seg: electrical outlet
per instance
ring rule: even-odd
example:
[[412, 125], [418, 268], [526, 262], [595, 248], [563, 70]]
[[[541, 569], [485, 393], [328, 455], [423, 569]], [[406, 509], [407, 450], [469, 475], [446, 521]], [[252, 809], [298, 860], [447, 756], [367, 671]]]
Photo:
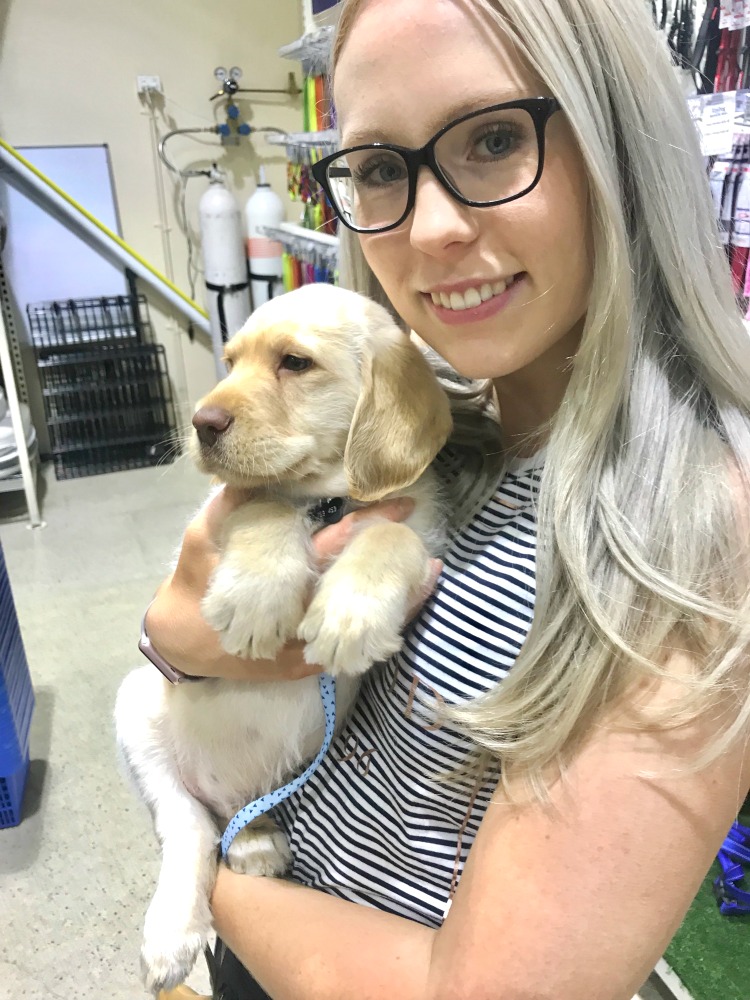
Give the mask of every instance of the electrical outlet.
[[137, 78], [137, 90], [139, 94], [150, 92], [163, 93], [161, 80], [158, 75], [139, 75]]

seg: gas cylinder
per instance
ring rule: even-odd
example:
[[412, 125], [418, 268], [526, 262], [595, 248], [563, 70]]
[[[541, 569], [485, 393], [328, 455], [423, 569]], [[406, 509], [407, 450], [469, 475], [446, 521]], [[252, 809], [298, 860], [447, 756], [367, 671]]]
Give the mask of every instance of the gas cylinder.
[[282, 201], [266, 181], [264, 166], [259, 168], [259, 181], [256, 189], [247, 201], [245, 208], [245, 217], [247, 237], [247, 254], [250, 272], [253, 309], [257, 308], [270, 298], [283, 292], [282, 274], [283, 276], [282, 245], [265, 234], [264, 226], [277, 226], [285, 219], [285, 211]]
[[210, 323], [218, 376], [223, 377], [226, 372], [222, 359], [224, 344], [246, 321], [251, 311], [248, 274], [243, 242], [242, 214], [238, 202], [226, 185], [224, 172], [214, 165], [211, 171], [209, 186], [200, 199], [199, 211], [202, 252]]

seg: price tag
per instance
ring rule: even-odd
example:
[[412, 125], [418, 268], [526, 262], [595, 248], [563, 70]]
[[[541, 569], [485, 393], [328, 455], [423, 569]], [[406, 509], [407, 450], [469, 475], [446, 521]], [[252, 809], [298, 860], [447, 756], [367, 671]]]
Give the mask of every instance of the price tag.
[[734, 139], [736, 106], [736, 92], [727, 92], [700, 96], [688, 99], [688, 103], [691, 115], [699, 131], [702, 152], [705, 157], [731, 153]]
[[744, 248], [750, 248], [750, 166], [744, 164], [740, 169], [735, 182], [736, 188], [734, 194], [735, 205], [731, 241], [733, 246]]
[[743, 28], [747, 27], [748, 22], [747, 19], [750, 12], [748, 8], [748, 0], [721, 0], [719, 23], [719, 27], [728, 29], [730, 31], [739, 31]]
[[721, 0], [720, 5], [720, 28], [732, 31], [737, 30], [742, 30], [750, 25], [750, 0]]
[[735, 127], [735, 142], [738, 136], [750, 136], [750, 91], [746, 90], [741, 90], [736, 92]]

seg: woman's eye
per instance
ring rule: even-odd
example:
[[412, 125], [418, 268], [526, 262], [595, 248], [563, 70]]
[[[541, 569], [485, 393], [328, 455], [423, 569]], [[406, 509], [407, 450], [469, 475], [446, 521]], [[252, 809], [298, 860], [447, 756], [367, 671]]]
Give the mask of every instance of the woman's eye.
[[480, 158], [503, 158], [512, 154], [522, 143], [522, 137], [518, 135], [516, 129], [504, 127], [500, 128], [496, 127], [476, 137], [473, 144], [474, 155]]
[[297, 356], [289, 354], [282, 357], [281, 362], [281, 368], [291, 371], [296, 372], [304, 371], [312, 367], [313, 363], [311, 359]]
[[492, 155], [501, 155], [508, 151], [511, 145], [510, 138], [506, 135], [496, 133], [486, 137], [484, 143], [486, 150]]
[[361, 185], [382, 187], [397, 183], [405, 178], [406, 172], [404, 164], [400, 161], [379, 158], [381, 159], [372, 159], [360, 165], [355, 172], [355, 182]]

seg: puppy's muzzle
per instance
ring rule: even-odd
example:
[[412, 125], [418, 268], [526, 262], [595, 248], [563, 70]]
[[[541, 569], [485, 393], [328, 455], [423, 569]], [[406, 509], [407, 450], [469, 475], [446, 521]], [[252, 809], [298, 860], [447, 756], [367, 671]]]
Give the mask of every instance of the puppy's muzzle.
[[220, 407], [212, 406], [208, 406], [198, 409], [192, 419], [192, 423], [196, 431], [201, 445], [209, 447], [215, 444], [221, 435], [226, 433], [234, 421], [234, 416], [228, 411]]

